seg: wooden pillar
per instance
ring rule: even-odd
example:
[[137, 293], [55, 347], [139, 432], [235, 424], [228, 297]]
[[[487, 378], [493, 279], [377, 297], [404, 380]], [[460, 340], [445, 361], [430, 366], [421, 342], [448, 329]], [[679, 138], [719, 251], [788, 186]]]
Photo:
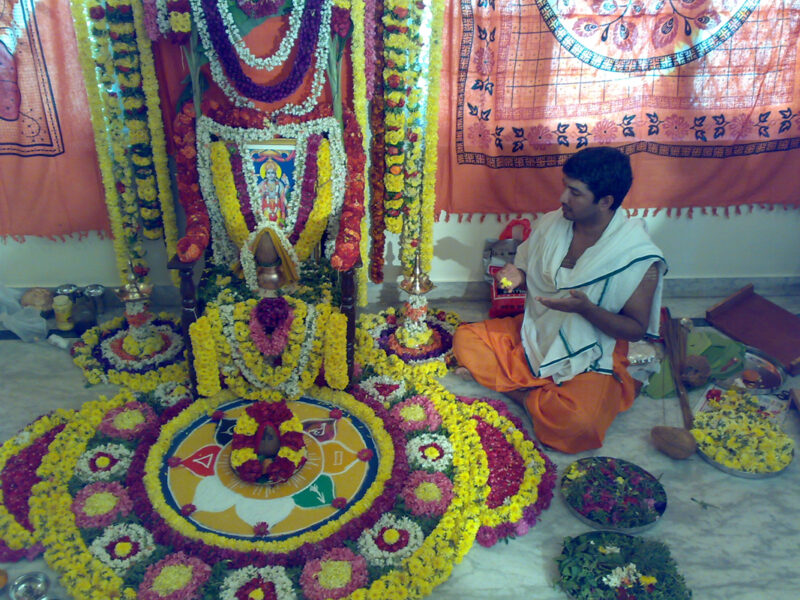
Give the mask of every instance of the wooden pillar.
[[194, 366], [193, 351], [189, 331], [190, 325], [198, 319], [196, 290], [193, 278], [196, 262], [186, 263], [180, 261], [176, 255], [168, 263], [168, 269], [178, 271], [180, 279], [181, 311], [181, 326], [185, 349], [185, 353], [189, 374], [192, 394], [195, 398], [197, 394], [197, 380]]

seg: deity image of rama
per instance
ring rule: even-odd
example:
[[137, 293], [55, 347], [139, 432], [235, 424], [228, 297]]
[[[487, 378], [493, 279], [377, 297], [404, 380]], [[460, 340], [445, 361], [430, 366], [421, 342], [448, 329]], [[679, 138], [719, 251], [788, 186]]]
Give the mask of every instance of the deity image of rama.
[[261, 180], [258, 187], [261, 198], [262, 213], [271, 221], [280, 223], [284, 222], [286, 215], [286, 200], [290, 185], [289, 179], [275, 160], [270, 159], [262, 164], [259, 173]]

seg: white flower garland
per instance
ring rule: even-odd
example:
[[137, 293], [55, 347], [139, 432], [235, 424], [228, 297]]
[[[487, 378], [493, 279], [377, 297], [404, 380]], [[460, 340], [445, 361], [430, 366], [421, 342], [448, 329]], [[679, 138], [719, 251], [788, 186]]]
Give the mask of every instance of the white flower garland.
[[156, 6], [157, 10], [156, 15], [158, 28], [161, 34], [166, 37], [171, 31], [167, 6], [167, 0], [156, 0]]
[[[128, 523], [119, 523], [107, 527], [102, 534], [93, 541], [89, 547], [90, 552], [99, 560], [111, 568], [116, 573], [122, 577], [134, 564], [147, 559], [155, 551], [156, 547], [151, 533], [138, 524]], [[127, 559], [113, 558], [106, 549], [109, 544], [126, 536], [139, 545], [138, 552]]]
[[175, 381], [170, 381], [161, 384], [154, 389], [153, 396], [155, 401], [163, 407], [168, 408], [175, 405], [185, 398], [192, 399], [192, 396], [185, 382]]
[[[408, 459], [412, 466], [423, 469], [443, 472], [452, 465], [453, 457], [453, 449], [452, 445], [447, 437], [440, 434], [432, 433], [424, 433], [408, 441], [406, 445], [406, 452]], [[421, 449], [421, 447], [433, 444], [441, 448], [442, 452], [442, 456], [432, 460], [425, 456]]]
[[289, 398], [298, 398], [305, 390], [301, 388], [300, 383], [301, 374], [307, 369], [308, 364], [311, 359], [312, 348], [320, 326], [319, 319], [319, 310], [313, 305], [307, 303], [306, 331], [306, 335], [300, 350], [300, 356], [297, 368], [293, 370], [289, 378], [281, 388]]
[[[274, 112], [276, 114], [289, 114], [297, 116], [306, 114], [317, 106], [319, 96], [324, 85], [325, 69], [327, 64], [331, 37], [331, 2], [323, 1], [321, 7], [320, 23], [315, 48], [315, 57], [314, 74], [310, 93], [300, 105], [288, 104]], [[209, 66], [212, 78], [229, 99], [238, 106], [253, 107], [254, 103], [236, 90], [227, 77], [217, 54], [213, 46], [206, 22], [201, 0], [190, 0], [193, 18], [204, 51], [209, 61]], [[237, 50], [238, 56], [244, 60], [259, 60], [250, 53], [240, 36], [231, 15], [227, 12], [221, 16], [225, 22], [227, 35]], [[236, 44], [233, 38], [238, 36], [242, 44]], [[292, 16], [296, 13], [302, 15], [301, 11], [295, 10]], [[273, 57], [267, 57], [264, 61], [271, 61]], [[225, 0], [220, 0], [221, 7]], [[274, 69], [276, 65], [266, 70]], [[300, 25], [298, 20], [297, 31]], [[294, 33], [295, 39], [298, 34]]]
[[[110, 481], [117, 478], [127, 472], [132, 460], [133, 452], [123, 445], [114, 443], [110, 443], [97, 446], [83, 453], [76, 462], [75, 475], [83, 481], [91, 483], [102, 481]], [[91, 465], [91, 460], [99, 453], [105, 453], [114, 457], [117, 461], [110, 469], [99, 471], [92, 470]]]
[[305, 0], [294, 0], [289, 19], [289, 28], [286, 34], [281, 40], [278, 48], [273, 55], [262, 57], [257, 57], [253, 55], [240, 33], [233, 17], [229, 9], [228, 0], [217, 0], [218, 9], [222, 19], [226, 25], [226, 33], [231, 44], [236, 50], [240, 60], [249, 66], [268, 71], [283, 65], [296, 43], [305, 5]]
[[[367, 561], [371, 565], [381, 567], [391, 567], [399, 565], [405, 559], [413, 555], [422, 544], [425, 537], [420, 527], [412, 520], [407, 517], [397, 516], [391, 513], [384, 513], [371, 529], [364, 530], [357, 542], [359, 552]], [[409, 532], [409, 539], [404, 547], [395, 552], [384, 551], [377, 546], [375, 539], [384, 528], [403, 530]]]
[[[384, 375], [377, 375], [362, 381], [359, 385], [372, 396], [376, 400], [382, 403], [392, 405], [403, 399], [406, 393], [406, 384], [404, 379], [397, 379]], [[379, 385], [387, 385], [389, 386], [398, 385], [397, 389], [387, 395], [381, 394], [377, 387]]]
[[240, 261], [247, 286], [252, 291], [256, 292], [260, 290], [257, 279], [257, 266], [255, 262], [255, 251], [252, 247], [257, 236], [265, 229], [269, 229], [277, 235], [282, 246], [286, 251], [293, 263], [297, 271], [299, 268], [299, 260], [295, 252], [293, 247], [282, 231], [276, 226], [268, 222], [270, 224], [265, 224], [251, 233], [248, 237], [243, 246], [240, 253]]
[[226, 96], [233, 102], [239, 106], [250, 107], [255, 107], [254, 103], [238, 93], [234, 86], [228, 80], [211, 41], [210, 35], [207, 28], [201, 0], [189, 0], [194, 23], [204, 51], [209, 62], [209, 66], [212, 78], [217, 84]]
[[307, 114], [317, 106], [319, 97], [324, 85], [326, 69], [330, 50], [331, 30], [331, 21], [332, 3], [326, 0], [321, 4], [321, 18], [318, 39], [315, 49], [316, 63], [310, 93], [301, 105], [288, 104], [275, 112], [278, 114], [288, 114], [296, 116]]
[[[239, 258], [240, 250], [229, 238], [216, 195], [211, 169], [210, 147], [212, 135], [235, 143], [239, 146], [277, 138], [300, 140], [296, 147], [296, 159], [305, 168], [306, 139], [313, 134], [327, 135], [330, 143], [332, 170], [332, 196], [329, 223], [335, 225], [334, 235], [328, 241], [330, 248], [326, 248], [326, 256], [332, 255], [344, 200], [346, 181], [346, 157], [340, 124], [333, 116], [302, 123], [279, 125], [266, 121], [264, 129], [249, 129], [233, 127], [221, 124], [202, 114], [197, 121], [197, 154], [199, 182], [211, 223], [212, 237], [213, 263], [219, 266], [230, 266]], [[293, 204], [291, 214], [287, 214], [286, 234], [293, 230], [300, 203], [299, 199]], [[304, 172], [295, 169], [295, 185], [299, 195]], [[253, 199], [256, 195], [255, 186], [248, 180], [248, 189]], [[252, 169], [245, 169], [245, 174]]]
[[252, 579], [259, 578], [274, 585], [274, 590], [278, 600], [297, 600], [293, 584], [286, 572], [285, 568], [278, 566], [268, 566], [260, 568], [251, 565], [235, 571], [226, 577], [220, 589], [220, 600], [237, 600], [236, 591]]

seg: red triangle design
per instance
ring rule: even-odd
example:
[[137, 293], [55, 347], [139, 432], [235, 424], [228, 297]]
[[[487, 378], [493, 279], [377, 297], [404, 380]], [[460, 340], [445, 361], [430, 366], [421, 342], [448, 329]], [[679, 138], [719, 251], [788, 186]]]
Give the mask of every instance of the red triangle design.
[[190, 456], [182, 460], [181, 464], [194, 473], [202, 477], [207, 477], [214, 474], [214, 467], [217, 457], [223, 447], [216, 445], [209, 445], [199, 449]]

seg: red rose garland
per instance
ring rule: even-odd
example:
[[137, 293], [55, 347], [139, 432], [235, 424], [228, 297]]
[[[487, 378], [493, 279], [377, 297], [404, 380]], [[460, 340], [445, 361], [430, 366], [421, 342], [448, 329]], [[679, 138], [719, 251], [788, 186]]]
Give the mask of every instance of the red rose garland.
[[[383, 93], [373, 94], [370, 110], [370, 124], [372, 133], [371, 144], [371, 163], [369, 173], [371, 192], [370, 208], [371, 222], [370, 230], [371, 240], [369, 271], [370, 280], [375, 283], [381, 283], [383, 279], [385, 240], [385, 229], [384, 206], [386, 198], [386, 190], [384, 180], [386, 171], [385, 156], [386, 151], [385, 134], [385, 98]], [[383, 37], [383, 26], [382, 19], [374, 18], [376, 29], [374, 36], [375, 52], [375, 62], [374, 73], [382, 73], [384, 68]], [[382, 16], [383, 10], [383, 4], [382, 0], [377, 0], [372, 10]]]
[[347, 271], [355, 266], [360, 257], [361, 224], [364, 214], [364, 193], [365, 185], [363, 173], [366, 159], [363, 149], [362, 135], [356, 118], [352, 111], [346, 109], [343, 115], [344, 125], [344, 146], [347, 157], [347, 190], [343, 205], [339, 232], [337, 236], [334, 255], [331, 259], [331, 266], [340, 271]]

